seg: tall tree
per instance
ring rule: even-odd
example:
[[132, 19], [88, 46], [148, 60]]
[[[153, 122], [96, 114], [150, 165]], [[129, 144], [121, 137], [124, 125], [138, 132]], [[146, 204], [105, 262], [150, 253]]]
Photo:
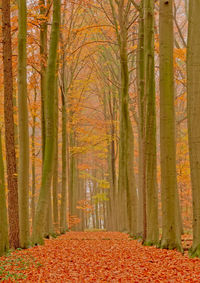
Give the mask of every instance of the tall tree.
[[[121, 75], [120, 107], [120, 131], [119, 154], [119, 174], [118, 183], [119, 205], [119, 217], [120, 229], [128, 229], [128, 231], [135, 235], [137, 228], [137, 199], [136, 190], [133, 167], [134, 161], [134, 139], [131, 121], [129, 111], [129, 79], [128, 56], [128, 18], [130, 10], [131, 5], [131, 1], [127, 1], [126, 5], [123, 0], [118, 1], [116, 5], [110, 0], [110, 4], [112, 12], [119, 48], [120, 59]], [[126, 214], [128, 218], [128, 227], [126, 227]]]
[[146, 193], [146, 218], [147, 222], [146, 233], [146, 244], [158, 244], [159, 239], [158, 218], [158, 203], [157, 180], [157, 165], [156, 142], [156, 106], [155, 87], [154, 54], [154, 0], [144, 0], [144, 49], [145, 59], [145, 100], [146, 104], [145, 131], [145, 163], [146, 175], [145, 173], [146, 181], [145, 183], [146, 187], [145, 191]]
[[67, 217], [66, 219], [67, 211], [67, 158], [66, 160], [67, 154], [67, 135], [66, 126], [67, 122], [66, 115], [66, 100], [65, 95], [66, 94], [62, 93], [62, 185], [61, 198], [60, 217], [60, 231], [61, 233], [65, 233], [67, 226]]
[[33, 244], [39, 244], [43, 243], [43, 239], [44, 227], [47, 211], [48, 201], [48, 191], [50, 190], [52, 178], [53, 170], [54, 157], [55, 147], [55, 137], [54, 133], [55, 129], [54, 125], [55, 123], [55, 112], [54, 108], [55, 104], [55, 92], [57, 61], [57, 55], [59, 38], [60, 16], [60, 7], [61, 5], [60, 0], [53, 0], [53, 20], [51, 34], [49, 52], [48, 62], [47, 67], [46, 87], [45, 106], [45, 148], [43, 168], [42, 175], [42, 182], [40, 191], [39, 198], [36, 210], [35, 220], [33, 230]]
[[46, 88], [45, 84], [46, 76], [47, 46], [47, 22], [46, 18], [47, 8], [47, 4], [45, 0], [39, 0], [40, 12], [42, 18], [40, 26], [40, 82], [41, 102], [41, 120], [42, 140], [42, 159], [44, 160], [45, 140], [45, 106], [44, 108], [45, 100]]
[[199, 76], [200, 72], [200, 56], [199, 52], [200, 44], [200, 23], [199, 19], [200, 7], [200, 0], [193, 1], [189, 0], [189, 25], [188, 36], [187, 71], [187, 101], [188, 123], [189, 145], [190, 160], [191, 176], [192, 185], [193, 205], [193, 242], [192, 247], [190, 252], [192, 256], [196, 256], [200, 257], [200, 142], [199, 138], [200, 134], [199, 124], [200, 102], [200, 80]]
[[18, 98], [19, 135], [19, 170], [18, 175], [19, 197], [19, 211], [20, 233], [20, 245], [22, 248], [26, 248], [30, 245], [29, 238], [29, 139], [28, 116], [27, 93], [27, 55], [26, 48], [27, 26], [27, 9], [25, 0], [18, 0], [18, 9], [19, 13], [18, 22], [19, 26], [18, 39]]
[[53, 174], [53, 214], [54, 232], [57, 233], [58, 233], [59, 227], [59, 222], [58, 203], [58, 160], [58, 134], [59, 120], [58, 101], [58, 80], [57, 78], [56, 85], [55, 106], [55, 147], [54, 165]]
[[33, 226], [35, 214], [35, 203], [36, 185], [36, 170], [35, 166], [36, 160], [35, 143], [36, 129], [36, 105], [37, 95], [37, 91], [38, 90], [34, 89], [34, 100], [32, 116], [32, 132], [31, 139], [32, 149], [31, 153], [32, 157], [32, 181], [31, 198], [31, 210], [32, 228]]
[[4, 176], [4, 171], [3, 156], [2, 149], [1, 134], [1, 130], [0, 132], [0, 256], [1, 256], [7, 251], [9, 247], [8, 236], [8, 225], [7, 216], [6, 197], [5, 183]]
[[19, 248], [19, 223], [18, 200], [17, 170], [16, 162], [15, 143], [14, 121], [13, 104], [13, 83], [12, 60], [12, 48], [11, 35], [10, 12], [10, 2], [11, 1], [7, 0], [2, 2], [2, 24], [3, 46], [3, 54], [4, 76], [4, 108], [5, 130], [6, 153], [7, 169], [8, 197], [8, 204], [9, 226], [9, 232], [10, 248]]
[[[145, 185], [146, 181], [145, 172], [146, 174], [145, 165], [145, 156], [144, 152], [145, 140], [145, 107], [144, 90], [145, 92], [144, 85], [145, 80], [144, 78], [145, 74], [144, 57], [144, 0], [141, 0], [140, 6], [138, 7], [139, 11], [139, 16], [138, 39], [137, 62], [137, 86], [138, 90], [139, 126], [138, 134], [139, 154], [139, 158], [138, 167], [139, 171], [138, 182], [138, 211], [137, 232], [138, 236], [142, 236], [145, 240], [146, 236], [146, 189]], [[131, 2], [135, 5], [134, 1]]]
[[174, 85], [173, 48], [174, 41], [173, 34], [173, 0], [165, 1], [167, 0], [160, 0], [160, 10], [159, 14], [160, 18], [159, 24], [160, 58], [160, 130], [161, 164], [161, 187], [162, 209], [162, 232], [161, 247], [164, 248], [175, 249], [181, 250], [181, 237], [179, 221], [179, 205], [177, 188], [176, 169], [176, 157], [175, 134], [175, 120], [174, 97]]

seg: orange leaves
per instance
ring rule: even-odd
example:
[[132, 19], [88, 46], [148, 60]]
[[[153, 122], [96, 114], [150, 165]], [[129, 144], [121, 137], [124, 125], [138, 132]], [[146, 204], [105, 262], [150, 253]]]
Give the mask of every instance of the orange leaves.
[[183, 49], [179, 48], [180, 49], [175, 48], [174, 50], [174, 54], [175, 58], [176, 58], [184, 62], [186, 61], [186, 48], [181, 48]]
[[80, 223], [80, 219], [75, 215], [70, 215], [69, 218], [69, 228], [73, 227]]
[[[22, 273], [27, 279], [19, 279], [18, 282], [100, 282], [200, 282], [200, 259], [190, 259], [175, 251], [161, 250], [151, 247], [145, 247], [136, 241], [128, 238], [128, 235], [117, 232], [70, 232], [56, 239], [46, 241], [45, 246], [38, 246], [28, 250], [15, 252], [10, 258], [11, 261], [14, 258], [28, 258], [33, 259], [28, 263], [26, 268], [19, 271], [19, 266], [16, 265], [8, 266], [10, 272]], [[0, 261], [0, 265], [5, 260], [3, 257]]]
[[91, 212], [93, 210], [93, 206], [91, 205], [90, 201], [86, 200], [79, 200], [77, 204], [77, 207], [75, 208], [83, 210], [87, 213]]

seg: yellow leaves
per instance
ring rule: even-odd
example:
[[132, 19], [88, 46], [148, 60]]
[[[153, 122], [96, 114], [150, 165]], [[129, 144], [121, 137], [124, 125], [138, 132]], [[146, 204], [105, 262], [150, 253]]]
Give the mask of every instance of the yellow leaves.
[[179, 48], [180, 49], [175, 48], [174, 50], [174, 54], [175, 58], [180, 60], [184, 62], [186, 61], [186, 48], [181, 48], [183, 49]]
[[71, 147], [70, 149], [70, 153], [73, 155], [83, 153], [87, 151], [87, 147], [85, 146], [78, 146], [76, 147]]
[[73, 28], [73, 32], [77, 33], [81, 33], [86, 32], [90, 34], [97, 33], [99, 34], [103, 32], [104, 31], [109, 30], [113, 30], [113, 27], [110, 25], [87, 25], [89, 26], [84, 26], [80, 28], [74, 29]]
[[107, 193], [99, 193], [94, 196], [93, 197], [93, 198], [96, 204], [97, 203], [107, 201], [110, 199], [107, 197]]
[[79, 137], [79, 140], [81, 145], [79, 146], [70, 147], [70, 152], [72, 155], [85, 153], [91, 151], [95, 152], [100, 159], [105, 159], [108, 151], [108, 144], [110, 143], [111, 139], [110, 135], [102, 134], [97, 135], [93, 134], [94, 135], [90, 134], [91, 135], [84, 135]]
[[110, 187], [109, 181], [108, 183], [106, 180], [100, 180], [98, 184], [99, 187], [103, 189], [109, 189]]
[[81, 172], [80, 174], [80, 178], [87, 178], [93, 181], [98, 183], [98, 188], [105, 189], [109, 189], [110, 187], [110, 186], [109, 182], [103, 179], [99, 179], [85, 172]]
[[131, 51], [135, 51], [137, 49], [137, 45], [134, 45], [130, 47], [129, 50]]

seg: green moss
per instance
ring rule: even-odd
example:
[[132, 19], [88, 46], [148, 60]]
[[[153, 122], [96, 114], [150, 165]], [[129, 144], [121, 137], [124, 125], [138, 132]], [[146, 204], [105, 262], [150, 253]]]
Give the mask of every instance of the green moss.
[[199, 245], [195, 247], [191, 247], [191, 249], [189, 249], [189, 256], [193, 258], [196, 257], [200, 258], [200, 243]]
[[20, 280], [26, 279], [26, 275], [23, 272], [27, 270], [34, 267], [39, 268], [42, 264], [35, 259], [35, 258], [30, 255], [18, 255], [18, 252], [21, 250], [19, 249], [13, 253], [12, 252], [11, 250], [8, 251], [6, 255], [3, 259], [0, 259], [0, 277], [1, 281], [7, 281], [11, 280], [16, 282]]

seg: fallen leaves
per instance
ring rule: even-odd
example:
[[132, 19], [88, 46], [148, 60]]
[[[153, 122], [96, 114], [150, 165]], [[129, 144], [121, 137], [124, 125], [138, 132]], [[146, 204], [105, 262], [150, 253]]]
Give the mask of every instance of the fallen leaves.
[[[20, 270], [20, 274], [23, 274], [27, 278], [19, 278], [17, 282], [84, 282], [200, 282], [200, 259], [191, 259], [175, 251], [161, 250], [154, 247], [147, 247], [143, 246], [135, 240], [130, 239], [126, 234], [115, 232], [70, 232], [56, 239], [46, 240], [45, 246], [39, 246], [26, 250], [14, 252], [11, 257], [32, 259], [32, 263], [29, 263], [25, 269]], [[17, 272], [15, 265], [11, 265], [9, 272]], [[3, 262], [6, 258], [0, 258], [0, 267]]]

